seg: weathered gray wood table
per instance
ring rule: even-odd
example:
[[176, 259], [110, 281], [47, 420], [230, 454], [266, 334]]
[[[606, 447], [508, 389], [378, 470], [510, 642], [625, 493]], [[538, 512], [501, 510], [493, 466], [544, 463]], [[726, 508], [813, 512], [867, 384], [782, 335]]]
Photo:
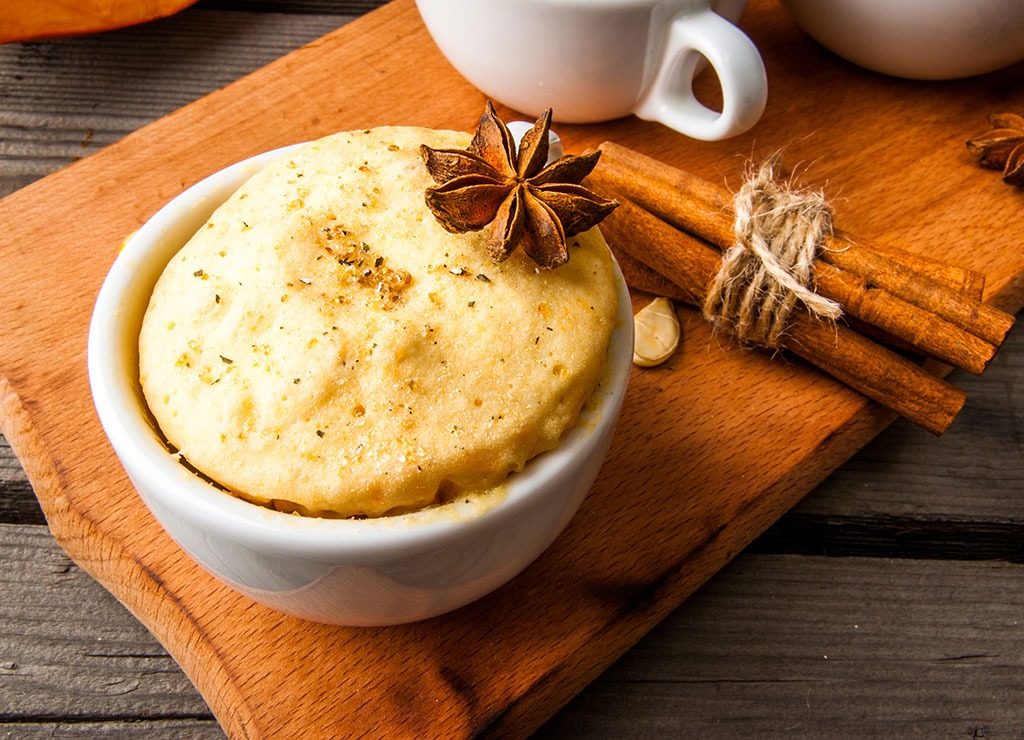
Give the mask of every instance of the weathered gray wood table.
[[[955, 376], [970, 400], [952, 429], [939, 439], [899, 421], [844, 466], [564, 709], [539, 734], [543, 737], [717, 737], [837, 737], [1024, 738], [1024, 334], [1017, 330], [984, 377]], [[222, 737], [221, 731], [205, 704], [163, 649], [110, 595], [77, 568], [54, 543], [20, 465], [4, 441], [0, 446], [0, 734], [4, 737]], [[359, 15], [378, 3], [319, 0], [225, 2], [202, 2], [173, 18], [130, 29], [60, 42], [0, 45], [0, 195], [8, 194]], [[1006, 225], [1024, 232], [1024, 190], [1019, 223]]]

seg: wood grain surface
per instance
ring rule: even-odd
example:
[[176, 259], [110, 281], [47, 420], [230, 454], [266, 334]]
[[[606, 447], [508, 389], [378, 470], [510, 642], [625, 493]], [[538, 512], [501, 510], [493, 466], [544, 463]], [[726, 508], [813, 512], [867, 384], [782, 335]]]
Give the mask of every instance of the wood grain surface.
[[[797, 362], [734, 349], [686, 316], [686, 347], [674, 367], [636, 375], [615, 449], [585, 509], [548, 555], [506, 589], [455, 615], [401, 629], [352, 631], [306, 625], [271, 614], [209, 581], [170, 544], [140, 507], [97, 429], [84, 380], [84, 333], [91, 301], [120, 239], [168, 197], [207, 172], [255, 151], [345, 127], [401, 123], [468, 128], [483, 100], [436, 56], [409, 3], [398, 2], [0, 202], [0, 217], [13, 226], [0, 243], [5, 272], [2, 356], [4, 431], [23, 460], [55, 535], [71, 556], [135, 612], [184, 666], [231, 735], [300, 736], [311, 728], [380, 734], [521, 734], [534, 727], [885, 424], [889, 418]], [[701, 148], [657, 127], [630, 120], [599, 127], [565, 127], [561, 132], [572, 150], [610, 137], [712, 176], [735, 177], [749, 154], [784, 147], [817, 183], [840, 184], [839, 221], [844, 228], [946, 255], [989, 273], [990, 297], [1012, 311], [1020, 306], [1020, 259], [1013, 234], [1000, 229], [1014, 212], [1013, 194], [964, 155], [961, 141], [983, 123], [977, 111], [1021, 102], [1012, 77], [995, 75], [982, 85], [950, 84], [924, 88], [857, 74], [798, 39], [772, 3], [754, 3], [747, 20], [777, 84], [765, 119], [749, 137]], [[842, 107], [806, 107], [819, 86], [844, 99]], [[910, 117], [931, 137], [899, 136], [899, 123]], [[290, 710], [297, 702], [312, 709], [301, 716]], [[938, 166], [946, 177], [921, 179]], [[873, 126], [852, 126], [870, 113]], [[333, 69], [360, 72], [340, 79]], [[360, 100], [358, 112], [340, 103]], [[27, 245], [55, 245], [43, 253]], [[61, 304], [43, 298], [58, 293]]]
[[[738, 557], [534, 734], [536, 740], [565, 740], [679, 738], [812, 738], [957, 737], [1017, 738], [1024, 729], [1024, 673], [1020, 669], [1021, 568], [1002, 561], [950, 562], [937, 574], [932, 561], [746, 553]], [[0, 529], [0, 554], [15, 567], [0, 572], [0, 592], [18, 587], [21, 604], [0, 603], [0, 614], [12, 626], [0, 672], [9, 687], [0, 697], [19, 711], [4, 721], [0, 736], [20, 740], [57, 737], [215, 740], [224, 736], [208, 709], [172, 660], [138, 622], [119, 618], [120, 606], [54, 546], [44, 530], [9, 525]], [[58, 629], [53, 620], [55, 607], [66, 613]]]

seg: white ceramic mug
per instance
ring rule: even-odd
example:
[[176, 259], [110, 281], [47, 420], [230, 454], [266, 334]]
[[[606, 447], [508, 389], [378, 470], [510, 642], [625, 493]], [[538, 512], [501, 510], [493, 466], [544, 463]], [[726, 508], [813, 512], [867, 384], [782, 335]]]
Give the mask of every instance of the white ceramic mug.
[[[495, 100], [533, 117], [552, 107], [555, 120], [570, 123], [588, 123], [615, 119], [630, 114], [660, 122], [690, 137], [706, 140], [723, 139], [746, 131], [759, 120], [767, 99], [767, 80], [762, 60], [753, 42], [735, 25], [747, 0], [416, 0], [424, 22], [443, 54], [466, 79]], [[722, 92], [722, 111], [714, 111], [702, 104], [693, 93], [693, 79], [706, 60], [717, 74]]]

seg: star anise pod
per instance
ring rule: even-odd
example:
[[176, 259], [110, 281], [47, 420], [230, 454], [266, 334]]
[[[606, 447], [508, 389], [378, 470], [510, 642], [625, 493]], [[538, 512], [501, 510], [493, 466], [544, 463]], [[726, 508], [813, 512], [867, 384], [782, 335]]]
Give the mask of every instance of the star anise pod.
[[496, 115], [492, 105], [488, 102], [468, 150], [436, 149], [423, 145], [421, 151], [428, 170], [436, 184], [426, 190], [426, 203], [445, 230], [456, 233], [481, 230], [490, 223], [487, 239], [487, 254], [496, 261], [504, 261], [519, 247], [543, 269], [557, 268], [569, 259], [566, 238], [591, 228], [611, 212], [619, 204], [603, 198], [578, 183], [592, 171], [601, 152], [584, 155], [566, 155], [547, 166], [551, 109], [547, 110], [522, 138], [518, 151], [509, 129]]
[[970, 151], [979, 156], [979, 164], [985, 167], [1001, 170], [1003, 178], [1007, 183], [1024, 184], [1024, 117], [1013, 113], [989, 115], [990, 130], [983, 135], [968, 141], [967, 146]]

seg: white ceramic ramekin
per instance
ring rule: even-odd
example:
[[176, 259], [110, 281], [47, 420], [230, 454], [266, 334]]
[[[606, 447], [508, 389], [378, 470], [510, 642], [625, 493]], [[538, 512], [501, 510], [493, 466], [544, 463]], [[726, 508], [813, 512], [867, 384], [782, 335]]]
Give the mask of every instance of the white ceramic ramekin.
[[510, 477], [502, 500], [491, 508], [463, 501], [400, 516], [361, 520], [336, 520], [300, 517], [276, 512], [233, 497], [190, 473], [168, 450], [147, 409], [138, 380], [138, 334], [153, 286], [168, 261], [224, 200], [255, 172], [292, 148], [288, 147], [251, 158], [214, 174], [174, 198], [130, 238], [110, 270], [96, 301], [88, 342], [88, 369], [93, 397], [103, 428], [130, 478], [149, 510], [182, 549], [215, 577], [270, 608], [313, 621], [354, 626], [396, 624], [428, 618], [458, 608], [498, 588], [535, 560], [567, 525], [593, 483], [606, 454], [625, 393], [631, 365], [633, 328], [629, 296], [622, 277], [618, 274], [620, 307], [603, 383], [559, 448], [532, 459], [523, 471]]

